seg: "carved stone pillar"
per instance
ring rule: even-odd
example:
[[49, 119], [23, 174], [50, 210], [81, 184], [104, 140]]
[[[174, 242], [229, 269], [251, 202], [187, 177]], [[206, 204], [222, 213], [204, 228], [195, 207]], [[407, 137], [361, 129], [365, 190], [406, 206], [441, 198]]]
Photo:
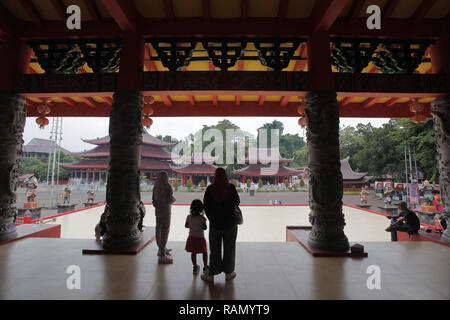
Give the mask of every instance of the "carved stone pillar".
[[439, 177], [441, 197], [444, 204], [444, 216], [447, 222], [447, 227], [443, 234], [441, 239], [450, 244], [450, 96], [446, 96], [437, 99], [431, 102], [435, 133], [435, 138], [438, 154], [438, 161], [440, 177]]
[[142, 118], [143, 96], [135, 92], [118, 92], [114, 94], [109, 128], [110, 142], [110, 157], [106, 196], [107, 208], [105, 210], [107, 231], [103, 238], [103, 247], [108, 248], [123, 248], [131, 246], [139, 242], [142, 237], [141, 233], [138, 229], [140, 196], [140, 161], [142, 137]]
[[339, 106], [334, 92], [314, 92], [307, 95], [305, 101], [305, 109], [307, 120], [308, 165], [310, 178], [309, 199], [310, 210], [309, 219], [312, 226], [308, 241], [311, 246], [315, 248], [332, 251], [346, 251], [349, 247], [348, 239], [344, 233], [345, 220], [342, 209], [343, 185], [342, 175], [340, 167], [339, 138]]
[[17, 214], [17, 209], [12, 206], [16, 201], [15, 191], [17, 186], [18, 178], [18, 173], [22, 151], [23, 141], [22, 137], [26, 116], [26, 99], [20, 96], [8, 95], [0, 95], [0, 242], [9, 239], [16, 235], [16, 229], [14, 225], [14, 221]]

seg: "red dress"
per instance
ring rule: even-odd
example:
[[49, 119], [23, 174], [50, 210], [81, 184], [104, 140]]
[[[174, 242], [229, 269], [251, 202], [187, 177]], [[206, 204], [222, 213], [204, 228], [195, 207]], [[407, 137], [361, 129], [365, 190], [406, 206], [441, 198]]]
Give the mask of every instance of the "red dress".
[[207, 253], [207, 246], [206, 241], [204, 237], [204, 233], [203, 226], [206, 222], [206, 219], [202, 216], [196, 216], [188, 215], [186, 219], [186, 225], [190, 230], [188, 238], [186, 243], [185, 250], [188, 252], [196, 254], [199, 253]]

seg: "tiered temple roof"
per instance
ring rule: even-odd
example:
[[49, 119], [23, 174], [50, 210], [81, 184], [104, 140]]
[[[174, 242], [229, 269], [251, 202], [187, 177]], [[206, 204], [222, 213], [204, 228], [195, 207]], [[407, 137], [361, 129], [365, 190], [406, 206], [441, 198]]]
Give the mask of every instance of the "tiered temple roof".
[[[84, 158], [74, 163], [62, 164], [63, 167], [70, 169], [107, 169], [109, 164], [109, 136], [95, 139], [82, 139], [84, 142], [97, 145], [95, 148], [87, 151], [70, 154], [73, 156]], [[161, 148], [167, 146], [171, 146], [174, 144], [162, 141], [152, 136], [146, 132], [144, 132], [141, 153], [141, 169], [152, 170], [170, 170], [170, 164], [171, 154]]]
[[351, 167], [349, 161], [349, 157], [346, 158], [342, 160], [341, 161], [341, 169], [343, 180], [343, 185], [345, 186], [356, 185], [363, 185], [365, 184], [373, 178], [371, 176], [367, 176], [367, 172], [362, 173], [358, 172], [354, 172]]

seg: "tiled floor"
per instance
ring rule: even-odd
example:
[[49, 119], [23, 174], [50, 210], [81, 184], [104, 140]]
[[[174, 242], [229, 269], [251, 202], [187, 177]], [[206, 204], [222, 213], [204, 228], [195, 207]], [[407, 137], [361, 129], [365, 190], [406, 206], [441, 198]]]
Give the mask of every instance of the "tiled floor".
[[[363, 243], [370, 257], [362, 259], [340, 258], [313, 258], [297, 243], [269, 242], [237, 242], [236, 280], [225, 282], [223, 274], [217, 277], [214, 285], [204, 283], [198, 275], [193, 276], [189, 254], [184, 251], [184, 241], [171, 241], [168, 246], [173, 248], [174, 265], [158, 265], [156, 258], [156, 243], [152, 243], [136, 256], [116, 256], [82, 255], [81, 250], [89, 239], [35, 239], [22, 240], [0, 246], [0, 299], [201, 299], [288, 299], [450, 299], [450, 281], [449, 277], [450, 251], [448, 247], [428, 242], [405, 242], [401, 243], [375, 242]], [[66, 282], [69, 276], [66, 272], [68, 265], [78, 265], [81, 271], [81, 289], [67, 290]], [[369, 276], [366, 268], [371, 265], [379, 265], [381, 273], [381, 289], [368, 290], [366, 283]]]

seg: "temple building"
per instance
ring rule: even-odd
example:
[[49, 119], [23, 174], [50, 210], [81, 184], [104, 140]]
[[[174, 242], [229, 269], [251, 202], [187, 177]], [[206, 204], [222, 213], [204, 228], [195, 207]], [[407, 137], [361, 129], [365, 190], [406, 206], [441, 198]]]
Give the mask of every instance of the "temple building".
[[352, 187], [362, 187], [372, 179], [372, 176], [367, 176], [367, 172], [362, 173], [358, 172], [354, 172], [351, 167], [349, 161], [349, 157], [345, 158], [346, 159], [341, 160], [341, 169], [343, 180], [343, 186], [347, 188]]
[[30, 142], [23, 147], [23, 157], [28, 158], [33, 157], [31, 158], [36, 158], [43, 161], [48, 161], [49, 154], [53, 152], [55, 148], [59, 148], [62, 152], [68, 155], [71, 152], [61, 147], [56, 145], [56, 143], [52, 140], [33, 138]]
[[[73, 163], [72, 162], [60, 165], [72, 171], [72, 178], [81, 179], [81, 183], [100, 182], [106, 182], [110, 155], [110, 137], [106, 136], [101, 138], [87, 140], [82, 139], [84, 142], [95, 145], [96, 147], [88, 151], [77, 153], [70, 154], [83, 159]], [[144, 131], [142, 137], [141, 160], [140, 164], [141, 174], [146, 176], [151, 182], [156, 178], [158, 171], [163, 170], [167, 171], [171, 179], [175, 175], [171, 168], [171, 154], [162, 148], [172, 146], [175, 144], [162, 141], [156, 138]]]
[[[301, 174], [304, 172], [301, 170], [297, 170], [289, 168], [282, 164], [292, 163], [293, 159], [287, 159], [281, 156], [277, 149], [274, 159], [272, 159], [270, 150], [266, 151], [259, 149], [260, 153], [266, 154], [278, 167], [274, 173], [272, 170], [268, 169], [271, 165], [274, 166], [274, 164], [264, 164], [265, 161], [260, 161], [258, 158], [258, 162], [253, 164], [251, 163], [246, 167], [241, 169], [235, 170], [234, 173], [241, 176], [241, 182], [246, 182], [248, 178], [253, 182], [257, 183], [261, 177], [264, 184], [270, 183], [276, 185], [279, 183], [284, 183], [287, 178], [291, 183], [293, 177]], [[246, 161], [247, 163], [252, 162], [247, 159]]]

